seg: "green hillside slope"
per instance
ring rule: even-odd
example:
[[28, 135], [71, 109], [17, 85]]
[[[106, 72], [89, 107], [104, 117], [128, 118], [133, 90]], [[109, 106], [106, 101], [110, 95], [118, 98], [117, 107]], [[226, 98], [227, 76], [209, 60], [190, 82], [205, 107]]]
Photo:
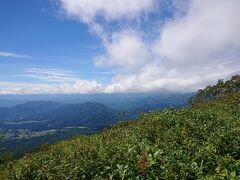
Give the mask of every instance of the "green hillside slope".
[[240, 178], [240, 96], [239, 87], [240, 77], [238, 76], [229, 81], [233, 83], [236, 90], [229, 92], [232, 86], [224, 86], [225, 92], [221, 91], [214, 97], [210, 96], [214, 91], [206, 92], [206, 96], [202, 96], [198, 94], [191, 100], [192, 106], [187, 109], [167, 109], [163, 111], [155, 111], [147, 114], [143, 113], [137, 119], [137, 121], [120, 123], [109, 129], [105, 130], [100, 134], [89, 136], [80, 136], [74, 139], [60, 142], [34, 154], [30, 154], [2, 169], [0, 175], [2, 179], [111, 179], [129, 179], [127, 178], [139, 179], [228, 179]]

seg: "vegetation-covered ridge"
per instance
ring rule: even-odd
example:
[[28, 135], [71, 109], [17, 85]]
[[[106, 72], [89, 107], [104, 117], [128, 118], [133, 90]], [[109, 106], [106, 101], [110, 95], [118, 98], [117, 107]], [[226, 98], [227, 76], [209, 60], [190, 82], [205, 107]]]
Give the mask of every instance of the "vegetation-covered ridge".
[[[105, 130], [99, 134], [88, 136], [80, 136], [67, 141], [63, 141], [51, 146], [47, 146], [37, 153], [25, 155], [22, 159], [9, 164], [0, 171], [0, 179], [98, 179], [236, 179], [240, 178], [240, 95], [239, 88], [240, 76], [235, 76], [227, 83], [232, 83], [236, 91], [232, 89], [232, 86], [225, 87], [225, 91], [220, 91], [219, 95], [213, 97], [210, 95], [212, 91], [202, 90], [191, 100], [192, 106], [187, 109], [167, 109], [163, 111], [154, 111], [150, 113], [144, 113], [140, 114], [136, 121], [122, 122], [109, 129]], [[201, 95], [202, 91], [206, 92], [208, 99]], [[212, 86], [213, 90], [220, 86]]]
[[226, 94], [230, 94], [240, 92], [240, 75], [236, 75], [231, 78], [231, 79], [224, 82], [224, 80], [223, 79], [219, 79], [216, 85], [211, 86], [211, 85], [208, 86], [204, 89], [202, 89], [198, 90], [197, 94], [189, 100], [191, 105], [203, 102], [208, 102], [222, 97], [226, 95]]

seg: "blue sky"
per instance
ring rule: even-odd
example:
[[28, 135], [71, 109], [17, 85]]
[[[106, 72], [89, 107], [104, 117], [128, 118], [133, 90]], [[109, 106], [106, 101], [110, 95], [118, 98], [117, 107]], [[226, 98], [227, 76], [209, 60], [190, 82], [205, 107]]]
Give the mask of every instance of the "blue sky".
[[218, 78], [223, 78], [234, 72], [239, 71], [240, 41], [239, 37], [240, 29], [240, 24], [236, 19], [240, 14], [237, 8], [240, 4], [238, 0], [214, 0], [210, 1], [204, 0], [200, 3], [196, 0], [186, 0], [182, 1], [172, 0], [134, 0], [130, 2], [126, 0], [97, 0], [40, 0], [28, 1], [10, 0], [12, 1], [0, 1], [0, 94], [57, 93], [102, 93], [168, 91], [193, 91], [206, 85], [214, 83]]
[[57, 10], [52, 1], [42, 0], [19, 2], [21, 1], [15, 0], [11, 1], [2, 1], [0, 7], [0, 22], [3, 26], [0, 29], [1, 38], [0, 51], [5, 52], [13, 52], [20, 55], [26, 55], [32, 57], [0, 57], [0, 71], [1, 75], [0, 80], [3, 81], [35, 82], [39, 82], [39, 80], [34, 78], [24, 77], [26, 70], [30, 68], [37, 68], [60, 69], [73, 72], [82, 76], [87, 79], [97, 78], [99, 81], [103, 81], [102, 76], [100, 77], [91, 72], [99, 73], [112, 70], [99, 69], [95, 68], [91, 62], [91, 60], [96, 55], [102, 51], [101, 43], [100, 39], [89, 32], [88, 27], [84, 24], [79, 23], [75, 21], [68, 21], [57, 15]]

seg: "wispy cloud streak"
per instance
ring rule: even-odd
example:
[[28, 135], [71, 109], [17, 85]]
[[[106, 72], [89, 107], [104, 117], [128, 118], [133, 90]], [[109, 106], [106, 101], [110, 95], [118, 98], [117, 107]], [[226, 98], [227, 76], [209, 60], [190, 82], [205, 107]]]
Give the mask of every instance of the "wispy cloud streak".
[[37, 68], [30, 68], [25, 71], [25, 75], [24, 76], [35, 78], [43, 81], [56, 82], [74, 82], [80, 79], [76, 76], [72, 74], [72, 72], [56, 69]]
[[19, 54], [11, 52], [0, 51], [0, 57], [13, 58], [28, 58], [26, 59], [31, 58], [32, 58], [32, 56], [24, 54]]

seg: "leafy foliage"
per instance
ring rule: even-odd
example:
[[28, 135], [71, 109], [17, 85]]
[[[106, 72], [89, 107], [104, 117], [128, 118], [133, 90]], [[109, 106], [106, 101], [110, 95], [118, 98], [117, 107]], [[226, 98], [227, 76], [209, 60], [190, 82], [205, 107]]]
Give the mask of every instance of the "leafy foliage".
[[0, 175], [3, 179], [110, 179], [127, 179], [129, 178], [142, 179], [240, 179], [240, 93], [234, 90], [231, 94], [226, 91], [215, 99], [204, 101], [199, 101], [188, 109], [175, 109], [171, 108], [163, 111], [154, 111], [150, 113], [144, 113], [140, 114], [136, 121], [125, 121], [115, 125], [111, 128], [103, 131], [99, 134], [88, 136], [83, 135], [67, 141], [63, 141], [43, 149], [36, 153], [26, 155], [21, 159], [1, 170]]

